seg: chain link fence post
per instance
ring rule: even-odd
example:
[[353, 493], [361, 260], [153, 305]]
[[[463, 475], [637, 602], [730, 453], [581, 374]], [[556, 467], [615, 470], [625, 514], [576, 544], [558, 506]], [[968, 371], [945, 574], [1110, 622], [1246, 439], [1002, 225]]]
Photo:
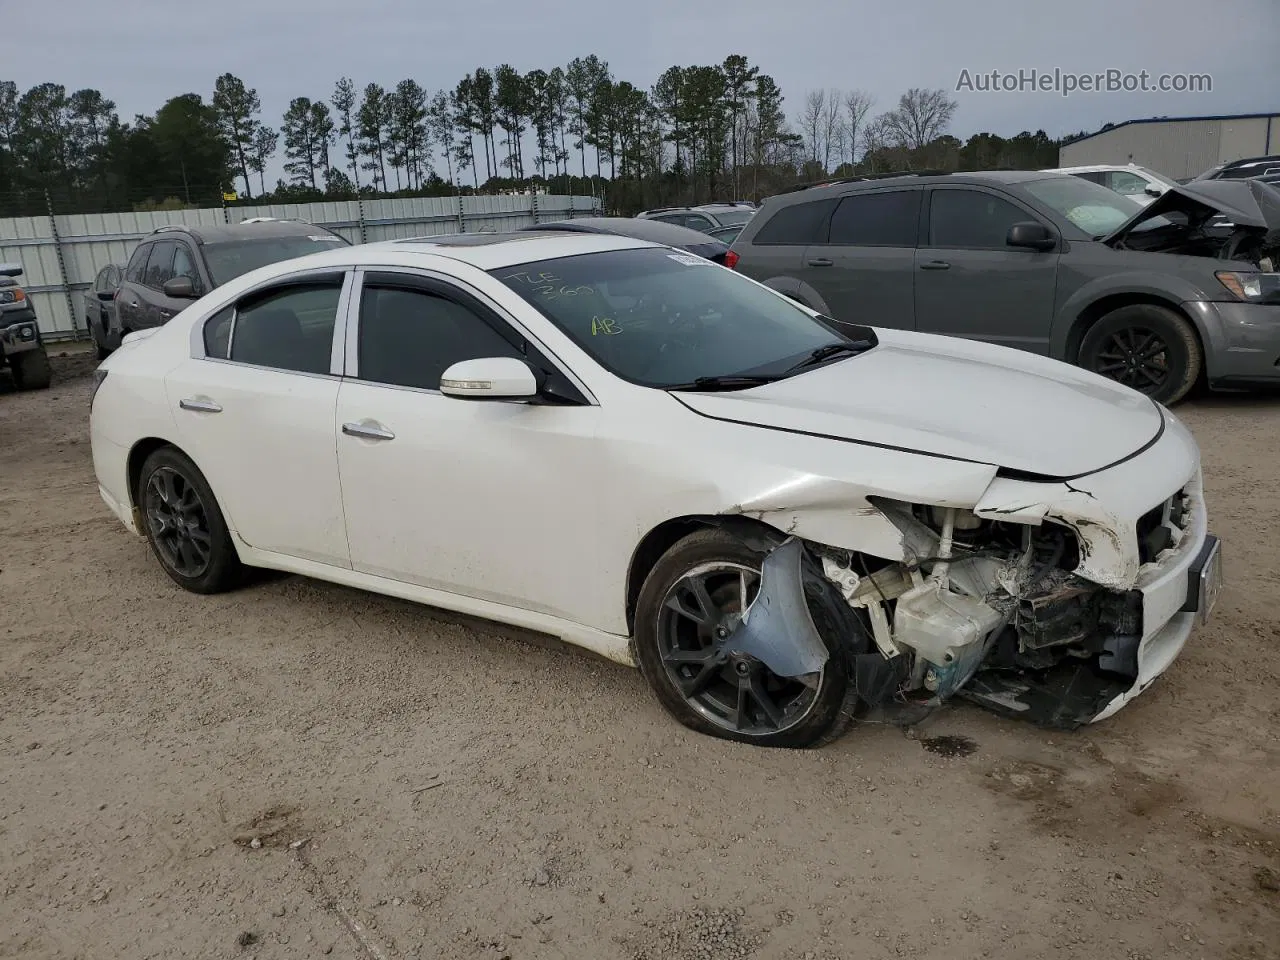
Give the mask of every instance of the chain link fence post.
[[362, 196], [357, 195], [358, 213], [358, 220], [360, 241], [361, 245], [367, 243], [367, 229], [365, 217], [365, 210]]
[[46, 189], [44, 194], [56, 261], [59, 273], [60, 286], [65, 298], [68, 309], [70, 326], [73, 339], [82, 339], [78, 324], [74, 302], [67, 270], [63, 246], [57, 225], [55, 213], [50, 194]]
[[458, 233], [466, 233], [463, 196], [460, 190], [457, 195], [458, 203], [458, 210], [457, 214], [458, 224]]

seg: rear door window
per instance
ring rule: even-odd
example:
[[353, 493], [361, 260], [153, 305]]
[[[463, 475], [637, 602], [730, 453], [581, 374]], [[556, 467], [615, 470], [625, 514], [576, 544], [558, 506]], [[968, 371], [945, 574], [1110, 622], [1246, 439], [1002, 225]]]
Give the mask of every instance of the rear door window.
[[915, 247], [917, 239], [921, 191], [917, 189], [863, 193], [842, 197], [832, 216], [828, 243], [832, 245], [905, 247]]

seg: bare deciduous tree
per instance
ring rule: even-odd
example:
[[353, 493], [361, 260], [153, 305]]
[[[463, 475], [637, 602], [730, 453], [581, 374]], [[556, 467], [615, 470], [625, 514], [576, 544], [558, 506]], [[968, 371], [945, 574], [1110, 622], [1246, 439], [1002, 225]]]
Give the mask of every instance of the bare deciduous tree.
[[844, 130], [844, 139], [848, 152], [848, 161], [851, 165], [856, 163], [858, 154], [857, 150], [860, 137], [865, 141], [865, 127], [869, 112], [874, 103], [874, 98], [861, 90], [852, 90], [845, 93], [843, 102], [844, 112], [843, 126]]
[[801, 118], [802, 133], [808, 149], [809, 158], [815, 163], [820, 163], [822, 152], [821, 137], [825, 110], [826, 94], [824, 90], [809, 91], [806, 96], [805, 105]]
[[821, 120], [821, 130], [823, 146], [822, 163], [824, 171], [829, 172], [833, 169], [832, 159], [834, 154], [837, 166], [843, 153], [841, 145], [843, 126], [841, 122], [841, 96], [840, 91], [833, 89], [827, 92]]
[[900, 97], [897, 109], [882, 116], [887, 121], [887, 131], [894, 145], [910, 149], [922, 148], [943, 133], [947, 129], [957, 107], [957, 102], [948, 96], [943, 89], [911, 88]]

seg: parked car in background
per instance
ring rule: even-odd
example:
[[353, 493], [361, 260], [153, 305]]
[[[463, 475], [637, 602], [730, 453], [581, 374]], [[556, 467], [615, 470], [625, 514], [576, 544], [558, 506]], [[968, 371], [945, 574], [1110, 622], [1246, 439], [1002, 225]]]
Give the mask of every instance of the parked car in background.
[[745, 202], [733, 202], [729, 203], [713, 203], [694, 206], [681, 206], [657, 208], [639, 213], [637, 217], [643, 219], [651, 219], [683, 226], [706, 233], [721, 228], [735, 226], [740, 227], [750, 220], [756, 211], [756, 207]]
[[302, 256], [337, 245], [349, 245], [345, 239], [321, 227], [301, 221], [259, 218], [232, 225], [202, 226], [171, 225], [159, 227], [140, 242], [130, 258], [115, 299], [118, 336], [113, 343], [129, 333], [161, 325], [200, 296], [242, 274], [265, 265]]
[[123, 277], [124, 269], [121, 265], [111, 264], [102, 268], [83, 296], [83, 304], [85, 325], [95, 343], [99, 359], [105, 358], [120, 343], [120, 330], [115, 321], [115, 297]]
[[1140, 204], [1145, 205], [1164, 193], [1169, 187], [1177, 185], [1175, 181], [1147, 168], [1131, 164], [1127, 165], [1096, 165], [1054, 168], [1043, 171], [1070, 174], [1101, 185], [1131, 199]]
[[1028, 350], [1086, 367], [1171, 405], [1181, 399], [1203, 375], [1212, 387], [1280, 384], [1280, 243], [1280, 193], [1264, 183], [1229, 181], [1172, 185], [1146, 208], [1098, 184], [1067, 174], [1006, 171], [897, 177], [831, 184], [770, 197], [732, 246], [737, 269], [837, 320], [973, 338]]
[[708, 235], [720, 240], [727, 244], [731, 244], [737, 238], [745, 224], [740, 224], [732, 226], [723, 227], [708, 231]]
[[529, 231], [547, 231], [608, 234], [634, 238], [681, 249], [724, 265], [729, 248], [728, 243], [702, 232], [662, 221], [622, 217], [589, 217], [541, 223], [523, 229]]
[[1084, 370], [989, 344], [865, 327], [843, 333], [802, 306], [701, 257], [617, 235], [519, 232], [444, 236], [335, 249], [234, 279], [163, 327], [136, 334], [98, 368], [90, 408], [91, 451], [101, 498], [127, 528], [147, 538], [160, 569], [183, 589], [207, 595], [234, 587], [245, 565], [285, 570], [561, 637], [641, 670], [658, 700], [678, 721], [706, 734], [763, 746], [806, 747], [836, 737], [862, 709], [932, 706], [958, 695], [1045, 726], [1069, 728], [1107, 717], [1150, 686], [1210, 614], [1221, 587], [1221, 550], [1208, 528], [1198, 449], [1189, 430], [1155, 402]]
[[18, 279], [24, 272], [23, 265], [16, 263], [0, 264], [0, 369], [7, 367], [17, 389], [44, 389], [51, 385], [51, 368], [38, 323], [34, 307]]
[[1268, 175], [1280, 174], [1280, 154], [1262, 157], [1245, 158], [1214, 166], [1197, 176], [1194, 180], [1245, 179]]

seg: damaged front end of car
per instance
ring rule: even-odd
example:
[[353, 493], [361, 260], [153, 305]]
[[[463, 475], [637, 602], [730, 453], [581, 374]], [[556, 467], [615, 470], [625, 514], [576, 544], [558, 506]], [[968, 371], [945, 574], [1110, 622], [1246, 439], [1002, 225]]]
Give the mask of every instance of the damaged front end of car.
[[1246, 265], [1264, 274], [1280, 272], [1280, 189], [1267, 183], [1249, 180], [1217, 180], [1191, 183], [1172, 187], [1102, 241], [1116, 249], [1210, 258]]
[[[890, 721], [914, 722], [922, 712], [957, 696], [1046, 727], [1071, 729], [1110, 714], [1147, 685], [1176, 656], [1197, 613], [1204, 617], [1220, 582], [1217, 540], [1207, 534], [1198, 476], [1131, 523], [1108, 512], [1094, 495], [1065, 483], [1042, 502], [1008, 500], [1020, 485], [998, 480], [981, 502], [969, 508], [913, 504], [873, 496], [867, 500], [901, 534], [901, 555], [894, 560], [789, 536], [766, 557], [758, 595], [728, 640], [737, 652], [756, 657], [778, 675], [800, 677], [824, 667], [826, 647], [804, 605], [805, 581], [816, 570], [834, 586], [874, 640], [874, 649], [848, 661], [860, 700]], [[1206, 597], [1199, 581], [1209, 577], [1213, 594]]]

